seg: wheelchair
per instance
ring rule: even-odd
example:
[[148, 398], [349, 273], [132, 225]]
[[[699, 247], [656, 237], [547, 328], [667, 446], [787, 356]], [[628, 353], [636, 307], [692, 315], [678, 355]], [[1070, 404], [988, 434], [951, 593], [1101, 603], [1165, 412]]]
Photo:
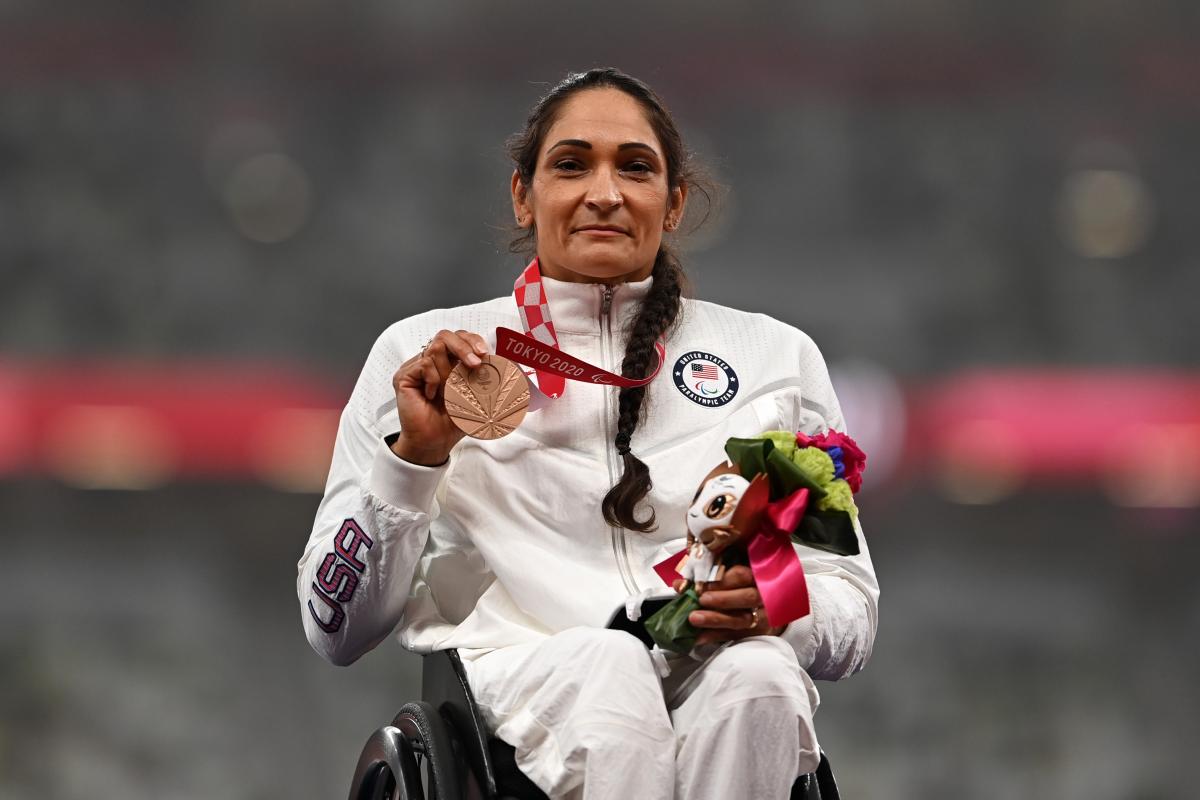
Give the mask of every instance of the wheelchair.
[[[542, 800], [549, 798], [517, 768], [514, 748], [489, 734], [480, 716], [457, 651], [447, 650], [426, 655], [423, 661], [422, 700], [403, 705], [391, 723], [372, 733], [360, 754], [348, 800]], [[791, 800], [840, 800], [829, 761], [823, 752], [816, 772], [798, 777], [790, 794]]]

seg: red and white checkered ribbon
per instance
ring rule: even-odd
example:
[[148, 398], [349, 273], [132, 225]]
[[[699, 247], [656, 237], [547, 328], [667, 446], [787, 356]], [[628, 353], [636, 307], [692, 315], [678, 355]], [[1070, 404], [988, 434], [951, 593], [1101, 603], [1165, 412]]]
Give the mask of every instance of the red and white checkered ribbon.
[[[524, 330], [530, 337], [556, 350], [560, 348], [542, 283], [538, 259], [535, 257], [514, 282], [514, 295]], [[537, 384], [539, 389], [550, 398], [559, 398], [565, 390], [565, 378], [555, 373], [537, 370]]]
[[539, 263], [536, 257], [525, 269], [514, 284], [514, 293], [525, 334], [502, 327], [497, 328], [497, 354], [536, 371], [537, 388], [549, 398], [556, 399], [565, 392], [565, 379], [630, 388], [646, 385], [656, 376], [665, 358], [665, 348], [662, 342], [656, 342], [657, 363], [650, 375], [643, 379], [633, 379], [612, 373], [561, 352], [541, 280]]

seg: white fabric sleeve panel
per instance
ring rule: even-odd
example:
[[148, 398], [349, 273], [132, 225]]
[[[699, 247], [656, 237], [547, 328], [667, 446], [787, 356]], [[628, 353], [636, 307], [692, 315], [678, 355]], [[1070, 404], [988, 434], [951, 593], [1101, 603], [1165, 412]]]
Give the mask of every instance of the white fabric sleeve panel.
[[[782, 635], [795, 649], [800, 663], [814, 679], [839, 680], [861, 669], [870, 657], [877, 629], [879, 587], [861, 526], [856, 519], [854, 523], [860, 550], [857, 556], [839, 556], [799, 545], [795, 548], [803, 564], [810, 597], [811, 613], [806, 617], [789, 624]], [[794, 421], [795, 428], [811, 435], [831, 428], [845, 433], [845, 422], [823, 358], [815, 343], [805, 335], [807, 346], [802, 355], [800, 373], [805, 376], [805, 397]], [[815, 413], [823, 419], [819, 430], [813, 430]]]
[[374, 348], [341, 418], [325, 492], [318, 508], [312, 532], [298, 567], [297, 589], [305, 632], [313, 649], [336, 665], [349, 665], [389, 635], [399, 622], [418, 561], [427, 539], [430, 520], [438, 514], [434, 495], [447, 466], [425, 467], [403, 461], [391, 451], [375, 424], [357, 410], [376, 403], [381, 392], [377, 376], [383, 367], [395, 362], [395, 353], [381, 338]]

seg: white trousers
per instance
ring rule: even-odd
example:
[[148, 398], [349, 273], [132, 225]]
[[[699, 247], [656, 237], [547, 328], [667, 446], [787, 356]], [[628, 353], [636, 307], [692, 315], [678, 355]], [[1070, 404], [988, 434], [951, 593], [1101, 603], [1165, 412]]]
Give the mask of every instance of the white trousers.
[[820, 754], [812, 721], [820, 696], [789, 645], [777, 637], [753, 637], [722, 648], [705, 662], [675, 659], [670, 677], [661, 679], [643, 643], [623, 631], [575, 627], [539, 642], [499, 649], [465, 662], [472, 690], [485, 720], [496, 736], [514, 746], [517, 766], [554, 800], [677, 800], [787, 799], [796, 776], [816, 770]]

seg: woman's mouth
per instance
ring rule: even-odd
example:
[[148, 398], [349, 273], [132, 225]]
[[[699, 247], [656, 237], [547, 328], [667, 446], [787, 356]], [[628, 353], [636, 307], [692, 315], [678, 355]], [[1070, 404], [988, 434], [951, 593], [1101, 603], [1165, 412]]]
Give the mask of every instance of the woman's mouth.
[[608, 238], [628, 235], [623, 229], [613, 226], [584, 226], [586, 227], [577, 228], [575, 232], [586, 235], [601, 238]]

